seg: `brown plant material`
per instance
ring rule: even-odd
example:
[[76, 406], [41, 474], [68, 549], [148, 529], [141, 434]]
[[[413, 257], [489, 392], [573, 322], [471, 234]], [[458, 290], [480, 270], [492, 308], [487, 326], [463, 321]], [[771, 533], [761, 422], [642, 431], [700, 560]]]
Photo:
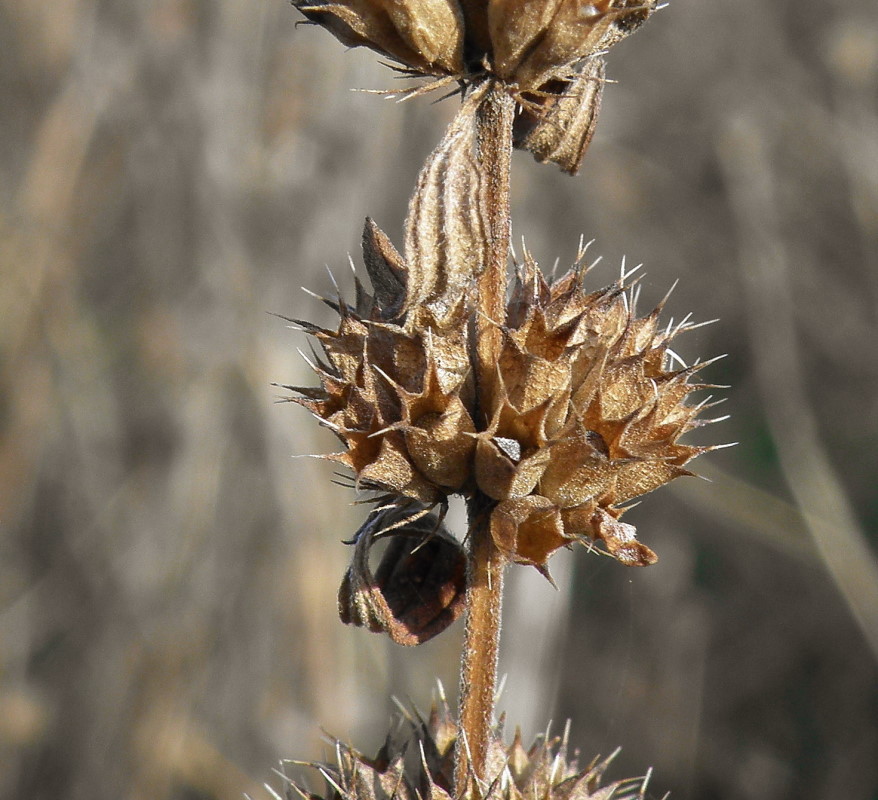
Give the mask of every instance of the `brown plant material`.
[[319, 770], [327, 783], [323, 795], [305, 792], [289, 779], [287, 798], [301, 797], [310, 800], [451, 800], [602, 800], [642, 800], [645, 796], [649, 775], [602, 784], [606, 771], [616, 754], [603, 758], [596, 758], [583, 768], [578, 765], [578, 753], [568, 754], [567, 731], [560, 737], [538, 736], [528, 749], [523, 745], [520, 732], [516, 731], [511, 744], [504, 744], [500, 727], [492, 731], [486, 744], [487, 770], [483, 780], [473, 780], [468, 791], [462, 795], [455, 794], [452, 781], [454, 752], [460, 731], [443, 700], [442, 705], [434, 707], [426, 720], [414, 715], [410, 716], [390, 734], [374, 758], [367, 757], [340, 741], [335, 742], [336, 763], [314, 763], [306, 765]]
[[[576, 173], [591, 138], [599, 109], [604, 79], [604, 55], [609, 48], [638, 28], [656, 10], [657, 0], [598, 0], [592, 4], [575, 0], [328, 0], [324, 2], [294, 0], [294, 4], [310, 21], [324, 26], [347, 46], [367, 46], [397, 63], [404, 73], [435, 78], [438, 87], [457, 81], [465, 86], [491, 79], [503, 86], [515, 97], [523, 114], [514, 146], [531, 152], [538, 161], [557, 163], [566, 173]], [[423, 94], [423, 86], [406, 92], [411, 95]]]
[[[418, 645], [441, 633], [463, 613], [466, 582], [466, 555], [463, 548], [434, 515], [421, 513], [411, 508], [393, 506], [388, 509], [376, 511], [355, 535], [352, 563], [345, 575], [339, 590], [339, 614], [343, 622], [365, 627], [374, 632], [386, 632], [397, 645]], [[391, 540], [374, 575], [369, 564], [369, 554], [376, 540], [383, 536]]]
[[565, 80], [558, 79], [547, 82], [538, 95], [533, 95], [516, 120], [514, 146], [530, 152], [538, 162], [554, 162], [570, 175], [577, 173], [595, 130], [605, 78], [605, 60], [597, 55], [584, 62], [574, 76]]
[[[603, 79], [602, 50], [627, 35], [652, 13], [656, 3], [613, 0], [584, 5], [563, 0], [506, 0], [426, 3], [340, 0], [320, 6], [298, 6], [316, 21], [345, 23], [371, 46], [390, 55], [421, 42], [416, 71], [454, 62], [461, 40], [468, 72], [457, 76], [471, 83], [456, 117], [422, 169], [409, 207], [402, 255], [368, 218], [363, 232], [363, 259], [371, 284], [371, 294], [356, 280], [356, 301], [326, 300], [341, 318], [335, 331], [302, 323], [323, 349], [311, 364], [322, 383], [319, 388], [294, 387], [298, 402], [338, 435], [345, 449], [328, 457], [352, 470], [359, 488], [380, 492], [387, 507], [434, 506], [456, 493], [471, 501], [470, 535], [488, 542], [469, 542], [498, 571], [504, 560], [534, 566], [547, 577], [549, 556], [575, 542], [598, 544], [624, 565], [646, 566], [658, 558], [620, 518], [632, 500], [690, 472], [684, 465], [710, 448], [683, 444], [680, 437], [697, 426], [701, 405], [687, 404], [688, 394], [708, 386], [690, 381], [705, 364], [674, 369], [670, 340], [693, 326], [687, 322], [663, 331], [657, 326], [661, 305], [642, 319], [635, 314], [636, 293], [619, 283], [591, 293], [584, 290], [584, 249], [571, 269], [557, 280], [548, 281], [528, 253], [518, 266], [512, 291], [507, 293], [509, 159], [512, 141], [574, 172], [591, 135]], [[402, 641], [411, 638], [406, 624], [395, 634], [394, 613], [386, 609], [386, 588], [372, 586], [367, 561], [371, 538], [363, 534], [342, 595], [342, 616]], [[499, 590], [481, 566], [470, 564], [470, 589], [478, 572], [489, 595]], [[529, 110], [514, 131], [512, 95]], [[448, 40], [454, 47], [442, 56], [436, 43]]]
[[[417, 644], [437, 634], [453, 620], [465, 591], [466, 623], [461, 667], [460, 742], [446, 722], [439, 726], [448, 747], [440, 752], [429, 729], [422, 725], [420, 779], [408, 784], [401, 751], [392, 752], [391, 743], [372, 761], [339, 744], [336, 777], [323, 770], [335, 799], [430, 798], [578, 798], [619, 796], [620, 785], [597, 789], [604, 763], [579, 773], [548, 745], [525, 752], [518, 736], [510, 749], [503, 749], [493, 731], [504, 567], [510, 562], [533, 566], [551, 581], [547, 560], [560, 547], [598, 542], [622, 564], [646, 566], [658, 558], [620, 518], [631, 500], [689, 472], [683, 465], [706, 449], [678, 441], [698, 423], [699, 406], [685, 403], [690, 393], [706, 386], [689, 382], [700, 367], [674, 369], [670, 341], [690, 324], [658, 330], [659, 307], [642, 319], [635, 316], [636, 292], [620, 283], [588, 294], [583, 288], [585, 249], [565, 276], [548, 282], [528, 253], [518, 266], [512, 291], [506, 286], [510, 237], [509, 178], [513, 145], [574, 174], [593, 134], [604, 78], [603, 52], [641, 24], [656, 8], [656, 0], [601, 0], [593, 5], [570, 0], [334, 0], [319, 5], [293, 0], [311, 20], [323, 23], [348, 45], [364, 44], [400, 62], [403, 74], [434, 76], [433, 88], [458, 81], [463, 102], [447, 133], [422, 168], [406, 221], [404, 254], [367, 218], [362, 255], [372, 286], [372, 295], [357, 280], [355, 304], [326, 300], [341, 316], [337, 331], [302, 323], [323, 349], [312, 364], [322, 387], [297, 389], [297, 401], [337, 435], [346, 449], [329, 457], [353, 470], [356, 487], [381, 493], [380, 507], [356, 536], [354, 558], [338, 593], [341, 620], [386, 633], [399, 644]], [[469, 519], [465, 550], [443, 531], [425, 537], [409, 510], [446, 504], [452, 493], [466, 497]], [[374, 576], [368, 563], [371, 545], [382, 532], [394, 536]], [[421, 539], [413, 550], [403, 539], [415, 532]], [[430, 90], [422, 86], [403, 93], [412, 96]]]
[[307, 18], [324, 26], [346, 46], [367, 46], [413, 70], [426, 74], [457, 73], [463, 68], [463, 21], [456, 3], [446, 0], [333, 0], [326, 3], [295, 0], [294, 4]]
[[[314, 365], [323, 387], [302, 390], [298, 401], [335, 432], [347, 449], [329, 457], [353, 469], [360, 487], [378, 490], [405, 503], [437, 504], [452, 494], [487, 496], [490, 534], [500, 551], [516, 563], [532, 565], [547, 575], [551, 553], [574, 542], [599, 543], [622, 564], [644, 566], [657, 561], [654, 551], [637, 541], [633, 526], [618, 521], [632, 500], [690, 472], [686, 462], [712, 448], [681, 443], [683, 434], [705, 423], [697, 418], [705, 404], [687, 404], [688, 394], [710, 386], [691, 381], [706, 363], [674, 368], [671, 339], [694, 326], [686, 321], [672, 328], [659, 329], [660, 305], [643, 318], [635, 314], [636, 293], [616, 284], [590, 293], [584, 289], [584, 251], [570, 272], [549, 283], [528, 253], [518, 268], [503, 320], [493, 321], [501, 340], [497, 358], [485, 366], [477, 358], [472, 333], [476, 313], [463, 271], [454, 278], [456, 302], [436, 288], [449, 285], [445, 265], [461, 263], [450, 255], [459, 244], [442, 235], [443, 225], [467, 225], [457, 219], [419, 233], [409, 219], [409, 239], [427, 235], [439, 253], [431, 253], [429, 269], [419, 268], [423, 250], [409, 243], [403, 260], [369, 220], [364, 235], [364, 257], [375, 287], [373, 296], [359, 288], [357, 309], [333, 302], [342, 317], [337, 331], [310, 328], [325, 353]], [[426, 291], [412, 285], [415, 274], [429, 285]], [[446, 203], [444, 213], [454, 216], [455, 206]], [[470, 220], [468, 209], [458, 205], [459, 214]], [[480, 271], [474, 267], [469, 280], [472, 285]]]

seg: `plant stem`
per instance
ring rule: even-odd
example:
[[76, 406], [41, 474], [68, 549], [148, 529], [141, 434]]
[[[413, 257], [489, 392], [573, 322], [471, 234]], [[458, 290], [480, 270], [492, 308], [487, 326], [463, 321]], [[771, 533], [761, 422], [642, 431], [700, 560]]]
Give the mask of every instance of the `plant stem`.
[[[493, 725], [501, 619], [504, 558], [495, 546], [490, 533], [490, 515], [494, 501], [477, 491], [469, 500], [469, 550], [465, 638], [461, 669], [460, 732], [455, 757], [455, 798], [476, 798], [482, 794], [476, 782], [485, 781], [486, 756]], [[507, 268], [510, 234], [509, 180], [512, 145], [513, 98], [495, 83], [487, 92], [477, 111], [477, 159], [486, 214], [486, 262], [479, 278], [473, 359], [475, 370], [478, 410], [489, 407], [502, 338], [500, 326], [505, 319]]]
[[[505, 313], [508, 255], [510, 243], [510, 171], [512, 147], [512, 128], [514, 112], [514, 100], [500, 85], [494, 84], [486, 94], [477, 111], [477, 155], [479, 170], [483, 184], [483, 194], [487, 215], [487, 254], [486, 263], [478, 282], [478, 313], [476, 323], [476, 379], [494, 375], [501, 339], [501, 332], [498, 325], [504, 321]], [[482, 389], [480, 400], [486, 396]]]
[[474, 798], [480, 795], [471, 784], [474, 779], [484, 781], [487, 749], [493, 726], [501, 620], [504, 560], [491, 538], [489, 524], [493, 502], [479, 493], [468, 503], [470, 548], [468, 570], [466, 624], [461, 673], [461, 692], [459, 722], [460, 735], [455, 752], [455, 798]]

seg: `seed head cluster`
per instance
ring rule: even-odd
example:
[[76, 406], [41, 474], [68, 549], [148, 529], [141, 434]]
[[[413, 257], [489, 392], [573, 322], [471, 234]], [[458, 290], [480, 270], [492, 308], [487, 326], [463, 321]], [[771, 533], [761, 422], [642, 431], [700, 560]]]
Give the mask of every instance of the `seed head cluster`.
[[[448, 800], [453, 798], [453, 754], [460, 730], [444, 703], [434, 707], [426, 720], [413, 713], [388, 738], [375, 757], [370, 758], [339, 741], [335, 742], [336, 762], [307, 764], [320, 771], [327, 785], [323, 794], [305, 793], [289, 778], [290, 798], [297, 796], [306, 800], [417, 800], [421, 798]], [[529, 748], [524, 746], [520, 732], [516, 731], [512, 744], [503, 744], [501, 723], [492, 733], [488, 749], [487, 777], [476, 796], [481, 800], [644, 800], [649, 775], [604, 783], [604, 776], [615, 755], [595, 759], [583, 768], [578, 763], [578, 753], [568, 753], [567, 731], [561, 736], [539, 735]]]
[[313, 364], [322, 386], [297, 389], [302, 403], [346, 445], [344, 451], [327, 457], [351, 469], [360, 485], [408, 503], [435, 506], [451, 495], [480, 492], [492, 501], [491, 532], [496, 544], [513, 561], [545, 569], [551, 553], [576, 541], [600, 542], [622, 564], [645, 565], [656, 561], [655, 553], [635, 538], [633, 526], [618, 521], [629, 502], [680, 476], [692, 474], [683, 465], [709, 448], [681, 443], [679, 437], [701, 424], [697, 416], [703, 405], [686, 404], [687, 395], [707, 386], [690, 380], [704, 364], [673, 368], [669, 349], [672, 338], [693, 326], [659, 327], [660, 306], [644, 317], [635, 316], [635, 294], [618, 283], [592, 292], [585, 290], [582, 258], [561, 278], [549, 282], [529, 255], [518, 265], [504, 320], [495, 321], [503, 337], [499, 358], [487, 374], [477, 374], [471, 357], [473, 320], [466, 293], [442, 319], [429, 306], [408, 304], [409, 269], [384, 235], [369, 220], [364, 237], [365, 262], [376, 288], [372, 295], [359, 286], [356, 306], [333, 302], [341, 317], [336, 330], [307, 326], [322, 347], [323, 357]]

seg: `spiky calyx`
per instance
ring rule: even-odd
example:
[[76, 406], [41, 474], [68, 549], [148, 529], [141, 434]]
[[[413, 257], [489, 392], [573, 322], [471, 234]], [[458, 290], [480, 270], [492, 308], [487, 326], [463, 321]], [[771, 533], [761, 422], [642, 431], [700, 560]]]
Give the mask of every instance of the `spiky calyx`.
[[434, 708], [426, 720], [411, 715], [390, 735], [374, 759], [367, 757], [340, 741], [335, 742], [336, 763], [316, 763], [306, 765], [319, 770], [327, 784], [323, 795], [304, 791], [288, 778], [287, 800], [419, 800], [551, 800], [635, 800], [644, 798], [649, 775], [602, 784], [604, 775], [615, 754], [603, 759], [597, 757], [583, 769], [579, 767], [577, 752], [568, 758], [567, 732], [561, 737], [540, 736], [526, 749], [517, 730], [511, 744], [504, 744], [501, 730], [494, 730], [488, 744], [488, 760], [485, 780], [471, 782], [467, 794], [455, 797], [452, 787], [453, 754], [460, 730], [444, 705]]
[[710, 448], [680, 443], [680, 436], [704, 423], [696, 417], [703, 406], [686, 404], [690, 393], [707, 387], [690, 381], [705, 364], [672, 369], [670, 341], [692, 325], [659, 329], [660, 306], [644, 317], [635, 316], [634, 295], [619, 284], [588, 293], [583, 286], [585, 270], [581, 261], [562, 277], [549, 283], [529, 255], [518, 268], [504, 320], [495, 321], [503, 338], [498, 360], [488, 374], [475, 374], [472, 359], [472, 317], [466, 292], [442, 319], [427, 305], [408, 304], [410, 274], [402, 258], [389, 252], [387, 239], [368, 221], [364, 237], [367, 267], [377, 288], [395, 280], [397, 291], [390, 306], [358, 286], [358, 305], [335, 304], [342, 318], [336, 331], [310, 327], [324, 354], [313, 365], [323, 385], [318, 389], [300, 388], [298, 400], [345, 443], [345, 451], [328, 457], [351, 468], [361, 486], [427, 506], [443, 502], [448, 495], [482, 493], [495, 502], [491, 517], [491, 536], [508, 559], [545, 570], [552, 551], [576, 541], [599, 542], [621, 563], [644, 566], [657, 560], [653, 551], [635, 539], [633, 526], [618, 521], [629, 502], [680, 476], [693, 474], [683, 465]]
[[[367, 46], [399, 64], [405, 74], [435, 77], [434, 88], [456, 82], [468, 86], [489, 78], [504, 85], [516, 98], [523, 113], [517, 124], [516, 146], [531, 152], [538, 161], [552, 161], [568, 172], [576, 173], [592, 135], [604, 82], [604, 55], [610, 47], [638, 28], [656, 10], [657, 0], [597, 0], [591, 4], [575, 0], [293, 0], [294, 5], [310, 20], [325, 27], [347, 46]], [[412, 95], [422, 93], [423, 87], [411, 91]]]

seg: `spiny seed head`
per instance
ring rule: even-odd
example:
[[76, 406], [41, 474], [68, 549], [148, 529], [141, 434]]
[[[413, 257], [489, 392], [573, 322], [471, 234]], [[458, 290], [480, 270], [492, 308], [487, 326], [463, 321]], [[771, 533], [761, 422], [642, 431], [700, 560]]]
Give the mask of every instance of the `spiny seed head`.
[[[549, 280], [527, 252], [517, 265], [511, 290], [506, 291], [506, 275], [487, 271], [488, 180], [475, 157], [475, 115], [488, 87], [481, 85], [468, 95], [440, 144], [428, 158], [409, 207], [403, 252], [368, 218], [363, 233], [363, 261], [371, 283], [370, 292], [356, 279], [356, 301], [326, 300], [340, 318], [331, 330], [302, 322], [320, 347], [312, 362], [320, 387], [293, 387], [296, 401], [339, 437], [344, 450], [326, 457], [352, 470], [358, 488], [379, 492], [378, 508], [357, 535], [354, 560], [339, 597], [342, 620], [386, 632], [400, 644], [417, 644], [440, 632], [459, 613], [463, 591], [462, 553], [437, 520], [426, 530], [419, 516], [459, 493], [485, 510], [493, 543], [508, 561], [533, 566], [549, 578], [548, 560], [555, 551], [576, 542], [601, 547], [623, 564], [642, 566], [656, 562], [656, 553], [636, 539], [634, 527], [620, 520], [631, 501], [680, 476], [693, 474], [684, 465], [710, 448], [681, 442], [682, 435], [706, 423], [697, 418], [705, 404], [690, 404], [689, 394], [709, 387], [694, 380], [704, 363], [686, 367], [670, 349], [672, 339], [694, 325], [659, 326], [662, 303], [643, 318], [636, 314], [636, 291], [620, 282], [594, 291], [585, 289], [585, 249], [564, 276]], [[396, 537], [375, 574], [367, 560], [374, 539], [387, 535]], [[494, 292], [499, 319], [488, 319], [480, 302], [485, 292]]]
[[436, 86], [445, 86], [456, 81], [466, 86], [490, 78], [504, 84], [517, 99], [521, 112], [516, 129], [515, 146], [531, 152], [538, 161], [552, 161], [571, 174], [577, 171], [593, 132], [604, 82], [604, 57], [606, 50], [638, 28], [656, 10], [657, 0], [598, 0], [590, 4], [577, 0], [325, 0], [293, 0], [294, 5], [312, 22], [322, 25], [348, 46], [367, 46], [400, 65], [402, 73], [436, 78]]
[[[341, 319], [336, 330], [312, 329], [325, 354], [315, 365], [322, 387], [302, 390], [298, 401], [335, 432], [346, 449], [328, 457], [352, 469], [360, 485], [425, 507], [444, 502], [449, 495], [481, 493], [495, 501], [490, 530], [497, 545], [511, 560], [544, 570], [553, 551], [577, 541], [600, 543], [623, 564], [644, 565], [655, 562], [655, 553], [635, 538], [634, 527], [619, 520], [629, 502], [690, 471], [683, 465], [710, 448], [681, 443], [682, 435], [699, 426], [699, 406], [686, 403], [689, 394], [707, 386], [691, 380], [703, 365], [675, 368], [668, 351], [673, 338], [690, 327], [659, 328], [660, 306], [644, 317], [636, 317], [632, 294], [617, 284], [591, 292], [585, 290], [581, 263], [551, 283], [528, 254], [519, 266], [504, 320], [498, 322], [503, 337], [499, 358], [490, 373], [475, 375], [471, 360], [472, 326], [466, 303], [442, 323], [426, 304], [414, 308], [396, 303], [389, 312], [361, 287], [357, 309], [339, 303]], [[385, 263], [384, 278], [392, 273], [407, 294], [407, 277], [400, 260]], [[369, 221], [366, 240], [384, 239]], [[376, 272], [375, 247], [369, 243], [371, 267]]]
[[[375, 757], [370, 758], [337, 740], [335, 744], [335, 763], [316, 763], [307, 765], [320, 771], [327, 783], [323, 795], [302, 791], [290, 780], [289, 799], [305, 797], [309, 800], [416, 800], [421, 797], [436, 800], [452, 800], [454, 747], [459, 735], [458, 727], [444, 704], [433, 708], [427, 720], [411, 714], [388, 737]], [[596, 758], [583, 768], [578, 765], [578, 753], [568, 754], [567, 734], [560, 737], [538, 736], [529, 748], [524, 747], [520, 732], [516, 731], [512, 744], [504, 744], [500, 728], [492, 733], [487, 749], [486, 779], [482, 782], [470, 781], [466, 795], [453, 800], [610, 800], [643, 800], [649, 776], [621, 780], [602, 785], [603, 777], [615, 754], [603, 759]]]

